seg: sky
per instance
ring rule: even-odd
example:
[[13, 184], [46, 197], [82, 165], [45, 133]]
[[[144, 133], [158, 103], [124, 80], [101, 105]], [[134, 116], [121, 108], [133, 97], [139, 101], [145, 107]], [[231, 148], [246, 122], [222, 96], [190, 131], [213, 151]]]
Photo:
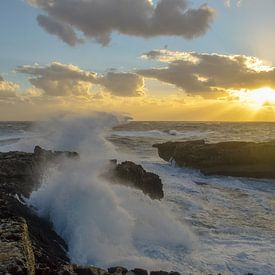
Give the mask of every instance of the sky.
[[269, 0], [125, 0], [0, 0], [0, 120], [33, 120], [42, 119], [50, 115], [68, 112], [83, 114], [96, 111], [126, 114], [136, 120], [229, 121], [275, 121], [275, 43], [274, 20], [275, 0]]

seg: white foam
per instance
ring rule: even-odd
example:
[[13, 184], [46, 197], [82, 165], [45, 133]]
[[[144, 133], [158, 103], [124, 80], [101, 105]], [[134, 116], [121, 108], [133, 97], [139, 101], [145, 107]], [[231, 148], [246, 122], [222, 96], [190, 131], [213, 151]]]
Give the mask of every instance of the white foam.
[[193, 236], [185, 225], [177, 220], [165, 203], [151, 200], [140, 191], [128, 187], [110, 184], [98, 176], [105, 165], [105, 161], [116, 156], [114, 149], [104, 138], [104, 134], [112, 126], [118, 122], [117, 118], [106, 114], [87, 118], [73, 117], [58, 119], [47, 122], [47, 127], [43, 126], [44, 131], [48, 132], [47, 138], [41, 139], [39, 144], [50, 148], [80, 151], [81, 156], [80, 160], [76, 161], [69, 160], [64, 163], [61, 170], [50, 170], [41, 187], [36, 191], [32, 193], [28, 203], [37, 209], [38, 214], [52, 221], [55, 229], [67, 242], [69, 249], [69, 255], [73, 262], [84, 264], [92, 264], [106, 267], [116, 264], [121, 264], [128, 267], [142, 267], [152, 269], [180, 269], [179, 257], [181, 261], [191, 250], [191, 245], [194, 241]]

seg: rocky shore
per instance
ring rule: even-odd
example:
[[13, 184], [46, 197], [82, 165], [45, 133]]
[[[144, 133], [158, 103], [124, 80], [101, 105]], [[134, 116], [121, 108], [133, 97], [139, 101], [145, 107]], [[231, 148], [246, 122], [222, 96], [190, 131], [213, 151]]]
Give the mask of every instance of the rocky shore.
[[118, 164], [116, 160], [113, 159], [111, 171], [113, 172], [108, 174], [112, 177], [109, 177], [111, 181], [116, 183], [128, 185], [137, 189], [142, 190], [144, 194], [149, 196], [152, 199], [156, 199], [161, 200], [164, 196], [163, 185], [159, 176], [153, 173], [145, 171], [142, 166], [134, 163], [130, 161], [126, 161]]
[[[67, 246], [63, 239], [54, 232], [52, 226], [49, 222], [38, 217], [24, 202], [24, 198], [29, 196], [32, 191], [39, 187], [45, 169], [50, 165], [57, 167], [65, 158], [79, 159], [79, 155], [75, 152], [57, 152], [47, 151], [37, 146], [33, 153], [16, 152], [0, 153], [0, 217], [1, 221], [0, 230], [0, 274], [83, 274], [91, 274], [95, 275], [112, 274], [147, 275], [148, 271], [141, 269], [136, 269], [129, 271], [125, 268], [121, 267], [113, 267], [106, 270], [92, 266], [85, 267], [72, 264], [67, 256]], [[162, 184], [160, 179], [157, 175], [145, 171], [142, 167], [131, 162], [126, 162], [119, 164], [112, 162], [112, 171], [110, 171], [110, 178], [117, 183], [121, 181], [130, 186], [140, 189], [154, 199], [161, 199], [163, 196]], [[156, 271], [150, 273], [153, 275], [176, 275], [179, 273], [173, 272]]]
[[203, 140], [194, 140], [196, 141], [176, 142], [169, 142], [153, 145], [153, 147], [157, 148], [159, 156], [167, 162], [174, 160], [178, 166], [192, 168], [200, 170], [204, 175], [218, 175], [244, 177], [258, 178], [275, 179], [275, 141], [258, 143], [250, 142], [239, 142], [235, 141], [229, 142], [211, 143], [207, 143]]

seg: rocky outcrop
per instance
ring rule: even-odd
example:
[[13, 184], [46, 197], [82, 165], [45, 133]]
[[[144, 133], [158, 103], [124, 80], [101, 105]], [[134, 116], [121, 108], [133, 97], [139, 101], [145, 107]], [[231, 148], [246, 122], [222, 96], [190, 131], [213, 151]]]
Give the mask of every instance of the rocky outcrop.
[[0, 153], [0, 218], [1, 222], [0, 231], [0, 274], [8, 272], [12, 274], [34, 274], [41, 268], [46, 266], [53, 271], [59, 270], [61, 266], [68, 264], [69, 260], [66, 254], [66, 245], [63, 239], [58, 236], [54, 231], [50, 223], [36, 216], [33, 212], [24, 202], [23, 197], [28, 197], [33, 190], [39, 186], [41, 177], [45, 168], [49, 162], [58, 164], [63, 157], [78, 157], [77, 153], [47, 151], [37, 146], [33, 153], [14, 152], [4, 153]]
[[153, 173], [145, 171], [142, 166], [134, 163], [130, 161], [127, 161], [117, 164], [116, 160], [112, 160], [112, 166], [111, 171], [113, 171], [110, 177], [112, 181], [120, 184], [124, 184], [143, 191], [143, 193], [147, 195], [152, 199], [156, 199], [161, 200], [164, 196], [163, 185], [159, 176]]
[[1, 227], [0, 243], [1, 247], [0, 252], [0, 260], [1, 264], [0, 269], [0, 273], [3, 272], [3, 273], [7, 271], [12, 274], [16, 273], [29, 274], [35, 274], [35, 260], [32, 248], [32, 245], [29, 237], [28, 228], [26, 222], [23, 218], [15, 218], [11, 219], [1, 219]]
[[[40, 274], [67, 275], [71, 274], [88, 275], [107, 275], [111, 274], [122, 275], [126, 274], [131, 275], [149, 275], [147, 271], [139, 268], [131, 270], [121, 267], [113, 267], [106, 270], [91, 266], [81, 266], [70, 263], [67, 253], [67, 247], [65, 242], [60, 236], [56, 234], [49, 222], [38, 217], [25, 203], [24, 197], [28, 197], [33, 190], [39, 187], [42, 176], [46, 168], [53, 165], [58, 168], [60, 163], [66, 158], [79, 158], [78, 154], [74, 152], [58, 152], [48, 151], [36, 146], [33, 153], [16, 152], [0, 153], [0, 274], [10, 274], [27, 275]], [[116, 179], [141, 189], [153, 198], [159, 198], [163, 197], [162, 185], [161, 181], [157, 175], [145, 171], [142, 167], [131, 162], [126, 162], [119, 164], [113, 161], [114, 167], [113, 167]], [[173, 272], [169, 273], [161, 271], [153, 274], [164, 274], [173, 275]]]
[[166, 161], [174, 160], [178, 166], [187, 167], [198, 169], [205, 175], [219, 175], [243, 177], [262, 178], [266, 178], [275, 179], [275, 141], [258, 143], [250, 142], [238, 142], [234, 141], [230, 142], [211, 143], [207, 143], [203, 140], [195, 140], [197, 141], [175, 142], [169, 142], [161, 144], [156, 144], [152, 146], [157, 148], [160, 157]]

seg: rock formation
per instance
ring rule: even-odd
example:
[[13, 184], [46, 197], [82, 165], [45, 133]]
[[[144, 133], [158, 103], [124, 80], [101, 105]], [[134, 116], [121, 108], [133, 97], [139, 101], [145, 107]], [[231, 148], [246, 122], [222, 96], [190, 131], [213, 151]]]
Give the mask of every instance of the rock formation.
[[205, 175], [219, 175], [243, 177], [262, 178], [266, 178], [275, 179], [275, 141], [258, 143], [250, 142], [238, 142], [234, 141], [230, 142], [211, 143], [207, 143], [203, 140], [194, 140], [196, 141], [176, 142], [169, 142], [161, 144], [156, 144], [152, 146], [158, 149], [159, 156], [167, 162], [173, 160], [178, 166], [187, 167], [198, 169]]
[[69, 263], [69, 259], [66, 255], [66, 243], [54, 232], [50, 223], [36, 216], [33, 212], [24, 202], [22, 198], [29, 196], [32, 191], [39, 186], [40, 181], [40, 177], [48, 162], [55, 162], [63, 157], [78, 157], [77, 153], [61, 152], [53, 152], [44, 150], [37, 146], [33, 153], [14, 152], [4, 153], [0, 153], [0, 217], [1, 221], [0, 250], [0, 274], [8, 272], [12, 274], [34, 274], [46, 267], [53, 271], [60, 270], [61, 266]]
[[[67, 256], [67, 248], [66, 244], [62, 238], [56, 234], [49, 222], [38, 217], [24, 202], [24, 197], [28, 197], [33, 190], [39, 187], [41, 178], [45, 169], [49, 165], [54, 165], [57, 167], [66, 158], [79, 158], [78, 154], [74, 152], [57, 152], [47, 151], [37, 146], [33, 153], [16, 152], [0, 153], [0, 260], [0, 274], [16, 274], [20, 275], [47, 274], [68, 274], [103, 275], [111, 274], [122, 275], [126, 274], [143, 275], [147, 275], [148, 271], [141, 269], [136, 269], [129, 271], [125, 268], [121, 267], [113, 267], [106, 270], [100, 268], [89, 266], [80, 266], [72, 264]], [[159, 198], [163, 196], [162, 185], [160, 179], [156, 175], [146, 172], [142, 167], [130, 162], [126, 162], [115, 166], [116, 177], [127, 181], [127, 184], [132, 181], [136, 188], [140, 188], [146, 193], [155, 198]], [[169, 273], [161, 271], [154, 273], [154, 275], [163, 274], [171, 275], [176, 273]]]
[[134, 163], [130, 161], [126, 161], [119, 164], [118, 165], [115, 160], [112, 161], [113, 167], [112, 172], [113, 170], [112, 181], [117, 182], [115, 183], [125, 184], [141, 190], [152, 199], [156, 199], [161, 200], [164, 196], [163, 185], [159, 176], [153, 173], [145, 171], [142, 166]]

